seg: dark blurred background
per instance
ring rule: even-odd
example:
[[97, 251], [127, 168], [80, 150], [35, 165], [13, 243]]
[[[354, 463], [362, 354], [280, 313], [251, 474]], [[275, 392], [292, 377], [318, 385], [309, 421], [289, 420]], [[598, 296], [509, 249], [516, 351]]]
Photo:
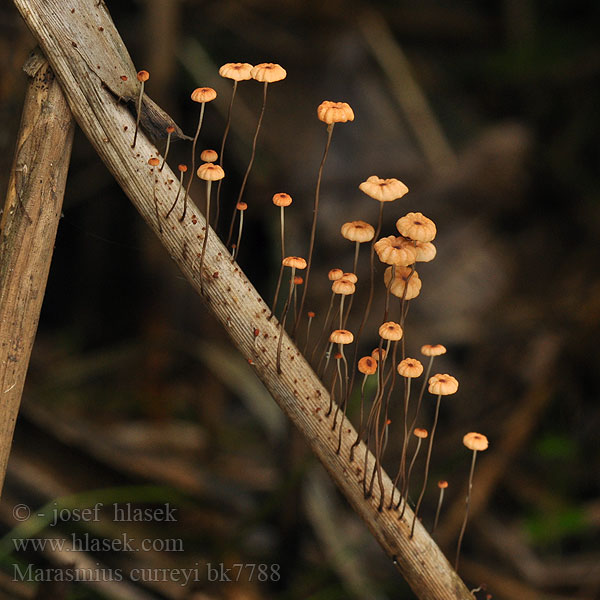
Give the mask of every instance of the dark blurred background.
[[[315, 268], [306, 308], [317, 312], [316, 331], [331, 295], [325, 273], [332, 267], [351, 268], [354, 247], [338, 234], [343, 221], [362, 219], [375, 224], [378, 207], [356, 187], [370, 175], [400, 178], [411, 190], [406, 197], [386, 207], [383, 235], [393, 235], [395, 219], [410, 211], [421, 211], [438, 223], [437, 258], [419, 269], [424, 289], [411, 306], [406, 327], [406, 352], [416, 357], [423, 343], [443, 343], [448, 349], [434, 370], [454, 374], [462, 384], [457, 395], [444, 401], [422, 521], [431, 528], [440, 478], [450, 481], [436, 539], [452, 558], [461, 521], [470, 458], [460, 439], [469, 430], [487, 434], [491, 448], [479, 457], [475, 481], [479, 493], [466, 534], [460, 571], [478, 598], [525, 599], [600, 598], [600, 548], [598, 344], [600, 311], [598, 141], [600, 130], [600, 4], [590, 1], [393, 2], [262, 0], [125, 0], [106, 3], [137, 67], [151, 72], [146, 91], [192, 135], [198, 110], [188, 97], [195, 86], [212, 85], [220, 95], [207, 108], [199, 148], [220, 148], [232, 83], [217, 76], [218, 67], [227, 62], [278, 62], [288, 70], [287, 80], [271, 85], [257, 156], [245, 195], [248, 204], [239, 261], [269, 303], [279, 270], [278, 211], [271, 203], [273, 193], [285, 191], [295, 198], [286, 215], [288, 254], [306, 255], [316, 175], [327, 134], [315, 111], [322, 100], [342, 100], [354, 107], [355, 122], [336, 126], [323, 182]], [[131, 524], [131, 537], [182, 539], [185, 551], [89, 553], [82, 560], [112, 569], [198, 567], [201, 577], [186, 587], [173, 582], [28, 584], [12, 581], [14, 563], [56, 567], [70, 562], [51, 552], [17, 552], [3, 544], [1, 598], [132, 598], [255, 599], [414, 598], [399, 575], [287, 425], [280, 412], [124, 196], [83, 135], [78, 130], [49, 281], [24, 396], [0, 515], [6, 540], [15, 535], [14, 504], [70, 506], [135, 502], [140, 506], [178, 506], [178, 522]], [[0, 6], [0, 180], [6, 190], [26, 83], [21, 67], [35, 43], [11, 3]], [[219, 233], [226, 232], [249, 155], [263, 89], [253, 81], [240, 85], [226, 155]], [[206, 563], [280, 565], [280, 580], [208, 582]], [[29, 537], [90, 535], [117, 538], [122, 530], [107, 516], [101, 523], [67, 523], [58, 528], [34, 517]], [[386, 466], [395, 473], [401, 446], [399, 401], [392, 411]], [[374, 313], [361, 343], [361, 354], [377, 345], [376, 329], [383, 305], [380, 283]], [[356, 305], [364, 304], [369, 264], [362, 255]], [[173, 145], [170, 165], [189, 161], [190, 143]], [[425, 402], [422, 427], [431, 423], [432, 406]]]

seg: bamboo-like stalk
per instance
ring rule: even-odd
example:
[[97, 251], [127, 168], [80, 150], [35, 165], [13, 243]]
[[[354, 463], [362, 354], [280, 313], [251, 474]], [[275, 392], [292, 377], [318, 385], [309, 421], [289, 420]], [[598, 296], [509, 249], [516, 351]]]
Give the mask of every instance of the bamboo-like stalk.
[[24, 67], [30, 78], [0, 228], [0, 487], [1, 491], [12, 441], [12, 437], [43, 299], [61, 211], [74, 131], [74, 121], [69, 107], [48, 63], [38, 50]]
[[[378, 511], [378, 499], [363, 499], [361, 467], [347, 463], [349, 450], [356, 433], [346, 418], [341, 426], [350, 431], [342, 440], [342, 451], [337, 455], [337, 436], [323, 415], [329, 402], [328, 393], [285, 331], [281, 351], [281, 375], [276, 370], [276, 352], [279, 333], [276, 319], [268, 320], [269, 308], [237, 265], [231, 260], [225, 247], [216, 235], [210, 235], [204, 260], [207, 277], [204, 283], [207, 309], [219, 320], [243, 356], [252, 360], [256, 372], [283, 411], [302, 433], [314, 453], [324, 465], [342, 492], [421, 600], [472, 600], [472, 595], [423, 527], [417, 522], [413, 538], [409, 540], [411, 513], [408, 509], [405, 520], [399, 520], [396, 511]], [[132, 115], [103, 84], [102, 77], [90, 77], [90, 68], [99, 73], [112, 72], [112, 64], [123, 64], [126, 51], [108, 14], [105, 4], [80, 0], [13, 0], [33, 34], [38, 40], [56, 73], [74, 115], [85, 134], [150, 228], [159, 236], [152, 201], [152, 178], [143, 176], [145, 162], [156, 150], [142, 133], [134, 150], [123, 128], [131, 129], [134, 122]], [[193, 259], [201, 250], [206, 222], [190, 198], [194, 213], [198, 215], [197, 224], [172, 222], [159, 239], [196, 291], [200, 290], [199, 275]], [[172, 205], [176, 190], [164, 184], [176, 177], [167, 164], [162, 173], [158, 173], [157, 200], [163, 209]], [[134, 65], [128, 60], [125, 75], [135, 77]], [[391, 480], [382, 472], [383, 486], [391, 493]], [[367, 468], [373, 470], [374, 458], [369, 453]], [[87, 59], [77, 50], [84, 44]], [[253, 336], [254, 329], [260, 329], [260, 339]], [[89, 23], [101, 25], [101, 32]]]

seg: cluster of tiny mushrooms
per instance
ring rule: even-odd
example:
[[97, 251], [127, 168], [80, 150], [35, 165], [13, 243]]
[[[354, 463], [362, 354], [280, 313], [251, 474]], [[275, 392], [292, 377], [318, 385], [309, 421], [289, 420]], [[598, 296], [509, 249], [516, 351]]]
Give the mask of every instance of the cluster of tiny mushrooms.
[[[336, 428], [340, 410], [342, 414], [338, 434], [337, 454], [342, 450], [343, 420], [355, 386], [356, 373], [362, 374], [357, 435], [350, 448], [348, 460], [362, 463], [362, 486], [365, 499], [374, 496], [376, 480], [379, 492], [378, 510], [397, 510], [399, 519], [403, 519], [409, 498], [411, 476], [422, 444], [428, 443], [422, 484], [416, 501], [410, 530], [411, 539], [426, 491], [434, 441], [442, 397], [455, 394], [459, 386], [457, 379], [448, 374], [431, 374], [434, 359], [447, 351], [442, 344], [425, 344], [420, 353], [427, 359], [425, 368], [418, 359], [405, 356], [404, 328], [410, 301], [419, 295], [422, 284], [415, 263], [432, 261], [437, 254], [433, 241], [437, 232], [435, 223], [419, 212], [410, 212], [396, 220], [397, 234], [381, 237], [384, 205], [402, 198], [410, 190], [401, 180], [371, 175], [357, 187], [380, 205], [376, 227], [359, 219], [341, 225], [341, 236], [355, 245], [352, 272], [333, 267], [328, 274], [332, 292], [321, 335], [312, 345], [312, 353], [307, 354], [315, 312], [308, 311], [303, 351], [323, 380], [330, 380], [330, 402], [326, 416], [332, 418], [332, 431]], [[233, 260], [238, 256], [242, 237], [244, 212], [249, 208], [243, 197], [256, 154], [258, 138], [265, 111], [268, 85], [285, 79], [287, 71], [277, 64], [226, 63], [219, 70], [219, 75], [233, 82], [227, 121], [219, 153], [209, 148], [200, 153], [201, 164], [196, 170], [196, 149], [207, 104], [216, 98], [217, 92], [211, 87], [199, 87], [192, 92], [191, 99], [200, 105], [198, 124], [193, 140], [190, 174], [186, 186], [183, 181], [188, 165], [178, 164], [180, 179], [175, 201], [163, 218], [169, 218], [183, 194], [183, 206], [179, 221], [186, 218], [188, 197], [194, 174], [206, 182], [206, 231], [199, 263], [201, 274], [210, 228], [212, 182], [218, 181], [214, 227], [218, 221], [221, 184], [224, 177], [223, 158], [239, 81], [254, 80], [263, 83], [263, 99], [253, 138], [251, 154], [241, 185], [229, 227], [226, 246], [231, 249]], [[277, 352], [277, 371], [281, 375], [281, 346], [288, 315], [293, 314], [292, 335], [298, 342], [308, 288], [316, 236], [321, 183], [335, 125], [354, 121], [354, 112], [346, 102], [323, 101], [317, 108], [317, 118], [326, 124], [327, 137], [317, 176], [312, 223], [307, 258], [285, 255], [285, 209], [294, 202], [288, 193], [278, 192], [272, 196], [273, 205], [280, 208], [280, 232], [281, 262], [270, 319], [277, 309], [285, 268], [290, 269], [288, 293], [279, 317], [280, 331]], [[391, 495], [386, 501], [382, 475], [382, 463], [389, 436], [389, 407], [397, 376], [403, 381], [403, 405], [404, 411], [401, 458]], [[385, 307], [378, 333], [380, 342], [370, 355], [358, 358], [359, 341], [371, 311], [375, 289], [375, 255], [384, 266]], [[370, 277], [368, 298], [356, 334], [346, 329], [358, 280], [356, 275], [361, 244], [370, 244]], [[457, 545], [455, 564], [457, 568], [468, 515], [477, 453], [488, 448], [488, 439], [480, 433], [470, 432], [463, 437], [463, 445], [473, 452], [466, 499], [466, 510]], [[416, 427], [425, 389], [435, 398], [434, 418], [430, 429]], [[156, 187], [155, 170], [161, 171], [167, 159], [173, 127], [167, 127], [166, 146], [162, 162], [155, 156], [148, 160]], [[136, 125], [132, 147], [136, 145], [145, 82], [150, 78], [146, 70], [136, 74], [140, 85]], [[437, 528], [447, 481], [438, 481], [439, 497], [432, 532]], [[424, 373], [412, 414], [409, 409], [412, 383]], [[373, 375], [376, 379], [370, 393], [370, 409], [366, 415], [367, 382]], [[397, 321], [390, 320], [392, 296], [398, 299]], [[159, 233], [162, 229], [159, 206], [154, 192], [154, 204]], [[344, 348], [352, 344], [355, 349], [350, 366]], [[375, 456], [374, 467], [367, 468], [369, 447]], [[361, 440], [365, 442], [363, 457], [357, 454]], [[298, 301], [297, 286], [302, 286], [302, 293]], [[236, 219], [239, 228], [233, 243]], [[338, 401], [334, 412], [334, 398]], [[414, 439], [414, 450], [409, 450]]]

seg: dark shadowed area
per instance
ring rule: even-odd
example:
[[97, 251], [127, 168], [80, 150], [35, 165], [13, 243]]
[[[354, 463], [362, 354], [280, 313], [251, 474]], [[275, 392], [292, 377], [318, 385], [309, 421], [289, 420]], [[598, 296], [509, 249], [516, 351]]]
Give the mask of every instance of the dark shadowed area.
[[[270, 199], [280, 191], [294, 197], [285, 214], [286, 255], [307, 256], [318, 171], [327, 138], [327, 126], [317, 119], [317, 106], [325, 100], [348, 102], [355, 114], [354, 122], [336, 124], [322, 178], [318, 227], [309, 287], [297, 339], [318, 367], [332, 326], [324, 321], [332, 295], [328, 270], [352, 271], [355, 246], [340, 235], [341, 224], [359, 219], [376, 226], [380, 204], [357, 189], [370, 175], [400, 179], [411, 191], [384, 207], [381, 236], [398, 235], [395, 222], [408, 212], [422, 212], [437, 224], [435, 260], [417, 265], [422, 291], [409, 305], [398, 355], [420, 358], [423, 344], [443, 344], [448, 352], [436, 359], [432, 373], [450, 373], [461, 383], [457, 394], [442, 399], [427, 489], [419, 515], [431, 531], [438, 506], [438, 480], [449, 481], [434, 537], [452, 562], [463, 518], [471, 455], [461, 442], [467, 431], [486, 434], [490, 449], [479, 453], [459, 572], [478, 600], [591, 600], [600, 597], [600, 407], [597, 383], [600, 328], [600, 204], [598, 135], [600, 131], [600, 4], [589, 1], [422, 2], [277, 0], [105, 0], [137, 68], [151, 73], [144, 90], [191, 136], [200, 110], [189, 96], [196, 87], [212, 86], [219, 96], [206, 109], [197, 149], [220, 149], [233, 84], [217, 72], [227, 62], [275, 62], [287, 69], [287, 79], [270, 85], [254, 163], [243, 197], [247, 205], [237, 260], [269, 304], [273, 299], [281, 261], [280, 212]], [[415, 597], [319, 465], [126, 198], [81, 132], [76, 131], [63, 211], [0, 510], [0, 598], [258, 600], [410, 599]], [[26, 84], [21, 67], [35, 44], [11, 1], [0, 6], [0, 185], [6, 190]], [[251, 151], [264, 88], [254, 80], [238, 84], [225, 153], [217, 233], [226, 240]], [[403, 383], [398, 375], [390, 400], [383, 465], [394, 478], [401, 460], [404, 426]], [[357, 347], [345, 351], [350, 363], [377, 348], [385, 307], [384, 265], [376, 261], [374, 302]], [[357, 333], [369, 293], [369, 243], [359, 254], [356, 291], [346, 328]], [[39, 570], [75, 566], [96, 570], [95, 581], [46, 581]], [[191, 163], [191, 142], [173, 142], [167, 160], [172, 167]], [[415, 461], [408, 501], [416, 503], [425, 467], [425, 451]], [[434, 417], [435, 397], [426, 392], [416, 426], [429, 429]], [[358, 373], [347, 413], [359, 424], [362, 375]], [[204, 181], [194, 180], [191, 193], [204, 208]], [[332, 356], [323, 380], [329, 387], [338, 374]], [[63, 548], [17, 542], [63, 539]], [[18, 504], [29, 506], [32, 516], [19, 526]], [[400, 303], [393, 297], [388, 318], [399, 321]], [[377, 391], [374, 377], [363, 388], [368, 399]], [[286, 300], [289, 279], [284, 279], [277, 315]], [[315, 313], [307, 340], [307, 310]], [[291, 310], [299, 306], [302, 289], [299, 285]]]

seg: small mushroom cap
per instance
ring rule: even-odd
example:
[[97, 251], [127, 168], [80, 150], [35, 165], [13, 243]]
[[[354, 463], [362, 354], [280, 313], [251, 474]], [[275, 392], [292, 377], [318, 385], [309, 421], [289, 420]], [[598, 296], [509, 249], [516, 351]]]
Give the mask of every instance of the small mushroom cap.
[[341, 123], [355, 120], [354, 119], [354, 114], [352, 109], [347, 103], [343, 102], [324, 101], [318, 106], [317, 111], [318, 119], [329, 125], [336, 123]]
[[428, 392], [435, 395], [450, 395], [457, 392], [459, 385], [457, 379], [450, 375], [446, 374], [436, 374], [429, 378], [428, 383]]
[[422, 283], [417, 272], [408, 267], [395, 266], [394, 280], [390, 283], [392, 275], [392, 267], [390, 266], [384, 271], [384, 282], [386, 286], [390, 285], [390, 293], [395, 296], [407, 300], [413, 299], [419, 295], [422, 285]]
[[302, 285], [304, 282], [303, 278], [300, 276], [295, 276], [294, 279], [294, 285]]
[[386, 350], [384, 349], [375, 348], [371, 353], [371, 357], [378, 361], [382, 358], [385, 359], [385, 358], [387, 354]]
[[355, 221], [344, 223], [341, 228], [341, 233], [344, 238], [350, 241], [355, 242], [362, 243], [371, 241], [373, 239], [375, 231], [371, 225], [363, 221]]
[[336, 343], [344, 345], [352, 343], [354, 340], [354, 336], [350, 331], [342, 329], [338, 329], [340, 330], [335, 330], [330, 334], [329, 341], [333, 343]]
[[166, 130], [167, 134], [173, 134], [171, 133], [175, 132], [175, 127], [171, 125], [170, 125], [166, 127]]
[[366, 375], [370, 375], [374, 374], [377, 370], [377, 361], [373, 358], [369, 356], [366, 356], [361, 358], [358, 362], [358, 371]]
[[218, 154], [215, 150], [211, 149], [206, 149], [202, 151], [200, 155], [200, 159], [204, 162], [208, 162], [210, 163], [215, 162], [218, 158]]
[[435, 245], [431, 242], [423, 242], [415, 241], [416, 257], [416, 262], [428, 262], [432, 261], [435, 257], [437, 252]]
[[421, 347], [421, 353], [426, 356], [438, 356], [446, 353], [446, 347], [440, 344], [429, 345], [431, 344], [426, 344]]
[[316, 313], [312, 311], [308, 311], [307, 314], [310, 319], [314, 318], [316, 315]]
[[332, 289], [333, 293], [341, 295], [350, 295], [354, 294], [356, 289], [355, 285], [352, 281], [342, 278], [337, 280], [333, 281], [332, 285]]
[[148, 80], [150, 76], [148, 71], [144, 70], [140, 70], [137, 74], [137, 80], [140, 82], [144, 82]]
[[286, 207], [292, 204], [292, 197], [286, 193], [281, 192], [273, 195], [272, 200], [273, 204], [280, 207]]
[[445, 480], [442, 480], [438, 481], [438, 488], [440, 489], [444, 489], [448, 488], [449, 483]]
[[344, 274], [342, 270], [338, 268], [335, 268], [330, 270], [328, 274], [328, 278], [330, 281], [334, 281], [342, 278]]
[[379, 328], [379, 335], [384, 339], [393, 341], [397, 341], [401, 339], [403, 334], [403, 331], [401, 327], [397, 322], [389, 321], [382, 324]]
[[373, 175], [359, 185], [359, 189], [369, 196], [381, 202], [386, 202], [393, 201], [405, 195], [409, 190], [407, 186], [397, 179], [393, 178], [387, 179], [383, 179]]
[[408, 378], [414, 378], [418, 377], [422, 374], [423, 370], [423, 366], [419, 360], [411, 358], [405, 358], [398, 364], [397, 369], [398, 373], [403, 377]]
[[471, 432], [466, 434], [463, 438], [463, 444], [469, 449], [475, 451], [483, 451], [487, 449], [489, 444], [486, 436], [482, 434], [474, 432]]
[[253, 66], [248, 63], [239, 63], [227, 63], [221, 66], [219, 70], [219, 76], [237, 81], [249, 80], [253, 78], [251, 73]]
[[188, 168], [187, 165], [183, 164], [179, 164], [178, 166], [178, 170], [183, 173], [187, 172]]
[[151, 157], [148, 161], [148, 164], [151, 166], [158, 166], [160, 163], [159, 159], [155, 157]]
[[411, 212], [397, 220], [396, 226], [401, 235], [410, 239], [422, 242], [430, 242], [435, 238], [437, 231], [435, 224], [432, 220], [426, 217], [421, 212]]
[[213, 163], [204, 163], [198, 167], [197, 172], [197, 176], [201, 179], [208, 181], [214, 181], [218, 180], [223, 179], [225, 175], [224, 171], [221, 166], [217, 165]]
[[238, 201], [236, 205], [236, 209], [240, 211], [243, 211], [247, 210], [248, 206], [246, 202], [242, 201]]
[[217, 97], [217, 92], [213, 88], [207, 87], [199, 87], [194, 90], [191, 94], [191, 99], [195, 102], [201, 103], [205, 103], [209, 102], [213, 100]]
[[286, 70], [278, 64], [274, 63], [262, 63], [255, 66], [251, 69], [251, 77], [259, 82], [270, 83], [282, 80], [287, 76]]
[[351, 282], [355, 284], [358, 282], [358, 276], [354, 273], [349, 272], [345, 272], [342, 278]]
[[413, 431], [413, 435], [414, 435], [419, 438], [424, 439], [428, 437], [428, 432], [426, 429], [422, 428], [415, 428]]
[[306, 268], [307, 264], [305, 259], [301, 257], [293, 256], [287, 256], [282, 261], [283, 266], [296, 268], [302, 270]]
[[389, 265], [406, 266], [415, 264], [417, 256], [417, 251], [414, 246], [415, 243], [400, 236], [398, 237], [392, 235], [387, 237], [382, 238], [376, 242], [373, 246], [381, 262]]

